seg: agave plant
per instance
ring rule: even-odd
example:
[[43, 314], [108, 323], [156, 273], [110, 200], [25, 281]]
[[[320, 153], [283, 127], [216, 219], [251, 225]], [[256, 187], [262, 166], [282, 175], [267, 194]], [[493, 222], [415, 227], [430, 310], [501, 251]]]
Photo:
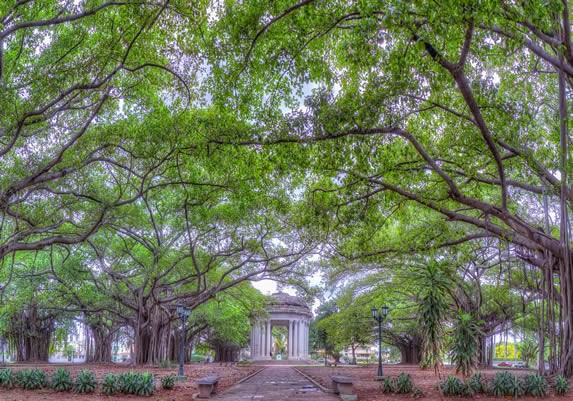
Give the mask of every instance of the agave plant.
[[135, 394], [141, 396], [150, 396], [154, 393], [155, 389], [155, 379], [152, 374], [148, 372], [143, 373], [138, 375], [137, 384], [138, 382], [137, 390]]
[[27, 389], [37, 389], [48, 386], [48, 382], [45, 375], [43, 371], [36, 368], [30, 369], [24, 369], [17, 372], [15, 376], [17, 382], [22, 388]]
[[568, 379], [561, 375], [555, 379], [554, 387], [553, 385], [556, 394], [559, 395], [563, 395], [567, 392], [569, 391], [570, 387]]
[[76, 378], [74, 389], [77, 393], [90, 393], [94, 392], [97, 385], [97, 381], [95, 377], [94, 373], [86, 369], [82, 369]]
[[16, 377], [12, 370], [13, 369], [2, 369], [4, 370], [0, 370], [0, 387], [11, 389], [15, 387], [16, 383]]
[[451, 375], [449, 375], [446, 379], [440, 382], [439, 386], [444, 396], [468, 396], [471, 394], [469, 386], [465, 383], [456, 377]]
[[161, 384], [163, 389], [171, 389], [174, 387], [175, 383], [176, 376], [173, 374], [171, 373], [167, 375], [162, 377], [161, 380]]
[[402, 394], [409, 393], [412, 389], [413, 386], [410, 374], [408, 374], [404, 372], [400, 373], [396, 380], [396, 392], [400, 394]]
[[51, 388], [57, 391], [66, 392], [71, 390], [73, 386], [73, 382], [69, 371], [63, 368], [58, 368], [52, 376], [51, 381]]
[[495, 396], [502, 396], [511, 395], [512, 377], [515, 377], [510, 373], [505, 371], [503, 372], [498, 372], [492, 379], [490, 385], [490, 392]]
[[473, 393], [478, 394], [485, 393], [486, 391], [486, 386], [485, 379], [483, 374], [479, 372], [477, 372], [468, 380], [468, 385]]
[[525, 391], [526, 393], [535, 397], [545, 397], [547, 393], [547, 383], [546, 379], [542, 376], [538, 374], [531, 374], [526, 376], [524, 380], [525, 386]]
[[118, 377], [112, 373], [108, 373], [103, 379], [101, 385], [101, 392], [107, 395], [112, 395], [118, 392], [120, 389], [118, 381]]

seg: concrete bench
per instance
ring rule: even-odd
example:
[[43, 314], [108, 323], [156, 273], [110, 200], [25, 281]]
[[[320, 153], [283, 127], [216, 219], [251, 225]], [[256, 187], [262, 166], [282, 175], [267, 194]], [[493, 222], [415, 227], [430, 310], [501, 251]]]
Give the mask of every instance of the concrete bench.
[[210, 398], [211, 394], [215, 394], [217, 391], [217, 387], [220, 376], [212, 376], [206, 376], [199, 379], [197, 381], [199, 392], [198, 398]]
[[350, 377], [344, 376], [331, 376], [332, 384], [333, 389], [335, 394], [339, 394], [342, 400], [356, 400], [357, 396], [353, 390], [353, 383], [354, 379]]

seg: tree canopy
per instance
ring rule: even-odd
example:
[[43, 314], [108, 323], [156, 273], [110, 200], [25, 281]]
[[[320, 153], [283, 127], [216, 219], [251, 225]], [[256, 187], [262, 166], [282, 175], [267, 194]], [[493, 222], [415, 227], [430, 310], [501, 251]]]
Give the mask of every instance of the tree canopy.
[[[303, 278], [313, 266], [306, 256], [319, 253], [329, 282], [349, 284], [357, 299], [392, 299], [406, 310], [416, 304], [415, 285], [405, 280], [436, 264], [447, 266], [449, 283], [435, 328], [461, 310], [481, 322], [480, 361], [487, 361], [486, 340], [511, 322], [536, 334], [540, 342], [547, 341], [551, 369], [573, 375], [573, 286], [569, 214], [573, 193], [570, 183], [569, 108], [573, 67], [569, 2], [558, 0], [520, 3], [500, 1], [314, 1], [160, 1], [125, 2], [88, 0], [75, 2], [19, 0], [0, 5], [0, 73], [2, 109], [0, 113], [1, 212], [0, 241], [3, 309], [13, 296], [29, 309], [46, 295], [32, 290], [34, 301], [15, 287], [17, 280], [46, 276], [38, 285], [53, 286], [64, 311], [72, 313], [100, 312], [100, 326], [117, 319], [152, 340], [176, 318], [169, 307], [179, 300], [195, 308], [248, 279], [273, 275], [286, 284]], [[430, 334], [404, 317], [403, 330], [389, 332], [422, 346]], [[535, 321], [527, 321], [525, 309], [534, 311]], [[349, 311], [367, 306], [349, 302]], [[3, 322], [18, 311], [3, 312]], [[158, 352], [140, 363], [160, 358]]]

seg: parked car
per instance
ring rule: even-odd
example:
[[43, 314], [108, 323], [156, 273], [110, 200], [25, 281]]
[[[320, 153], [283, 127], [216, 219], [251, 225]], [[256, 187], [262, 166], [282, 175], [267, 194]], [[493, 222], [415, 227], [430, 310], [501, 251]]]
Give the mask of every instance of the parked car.
[[503, 361], [503, 362], [498, 363], [497, 367], [512, 367], [512, 364], [508, 362]]
[[515, 362], [514, 367], [519, 368], [526, 368], [526, 363], [521, 361], [516, 363]]

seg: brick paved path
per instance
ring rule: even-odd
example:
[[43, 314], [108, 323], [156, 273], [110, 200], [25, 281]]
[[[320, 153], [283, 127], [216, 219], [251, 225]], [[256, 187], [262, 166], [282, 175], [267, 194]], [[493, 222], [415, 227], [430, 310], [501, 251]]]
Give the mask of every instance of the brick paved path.
[[212, 400], [241, 401], [302, 401], [306, 400], [319, 401], [331, 401], [340, 400], [339, 397], [331, 393], [324, 393], [310, 381], [290, 367], [286, 366], [269, 366], [245, 381], [232, 387], [226, 391], [211, 398]]

